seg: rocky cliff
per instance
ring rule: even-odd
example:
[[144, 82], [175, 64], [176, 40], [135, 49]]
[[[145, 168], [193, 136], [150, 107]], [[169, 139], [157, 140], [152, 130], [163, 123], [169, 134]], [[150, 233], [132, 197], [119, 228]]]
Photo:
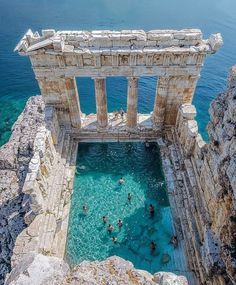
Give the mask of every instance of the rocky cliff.
[[145, 271], [135, 269], [132, 263], [115, 256], [109, 258], [101, 262], [90, 262], [84, 261], [78, 266], [72, 269], [70, 269], [68, 264], [61, 259], [54, 257], [48, 257], [40, 254], [30, 253], [29, 252], [11, 273], [5, 285], [53, 285], [51, 284], [60, 285], [187, 285], [187, 281], [185, 277], [176, 275], [172, 273], [160, 272], [153, 275]]
[[204, 191], [209, 193], [209, 197], [207, 203], [208, 212], [210, 220], [210, 228], [218, 241], [219, 241], [221, 259], [224, 265], [224, 272], [236, 283], [236, 65], [229, 71], [228, 86], [228, 90], [220, 95], [211, 105], [210, 110], [211, 121], [208, 125], [208, 131], [211, 143], [207, 147], [205, 156], [212, 175], [210, 181], [207, 176], [202, 183], [202, 187]]
[[22, 192], [22, 190], [28, 170], [29, 163], [32, 157], [34, 152], [33, 148], [35, 137], [39, 128], [41, 127], [44, 121], [44, 106], [41, 97], [31, 97], [27, 103], [24, 110], [12, 128], [12, 135], [8, 143], [1, 147], [0, 152], [0, 284], [2, 284], [6, 274], [10, 269], [11, 259], [15, 242], [17, 237], [26, 226], [24, 219], [29, 210], [28, 199], [29, 197]]
[[194, 106], [187, 104], [181, 106], [175, 131], [177, 138], [176, 148], [180, 148], [179, 157], [180, 155], [186, 174], [187, 195], [183, 198], [186, 202], [187, 219], [192, 222], [182, 226], [192, 233], [188, 247], [191, 254], [189, 256], [190, 266], [196, 273], [203, 284], [236, 284], [236, 66], [229, 71], [228, 84], [228, 89], [217, 97], [212, 103], [209, 111], [211, 117], [208, 127], [210, 141], [207, 145], [202, 139], [198, 131], [197, 124], [194, 119], [196, 112]]

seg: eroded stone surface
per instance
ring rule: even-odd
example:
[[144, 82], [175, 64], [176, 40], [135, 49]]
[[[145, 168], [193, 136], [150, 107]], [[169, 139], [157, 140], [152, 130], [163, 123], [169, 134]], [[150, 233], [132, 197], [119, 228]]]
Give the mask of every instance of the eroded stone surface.
[[70, 270], [66, 262], [61, 259], [53, 257], [47, 257], [41, 254], [29, 253], [21, 261], [11, 273], [5, 285], [51, 285], [55, 284], [60, 285], [121, 285], [182, 285], [187, 285], [187, 281], [185, 277], [176, 275], [172, 273], [161, 272], [154, 275], [154, 276], [146, 271], [135, 269], [132, 263], [116, 256], [111, 257], [101, 262], [90, 262], [84, 261], [78, 266]]
[[42, 126], [44, 118], [44, 112], [43, 114], [44, 105], [40, 97], [31, 97], [27, 103], [24, 110], [12, 128], [12, 134], [8, 143], [1, 147], [0, 152], [0, 249], [0, 284], [2, 284], [6, 273], [10, 270], [10, 260], [12, 255], [15, 242], [17, 237], [26, 226], [24, 219], [24, 217], [30, 210], [29, 205], [24, 202], [25, 196], [22, 190], [24, 186], [26, 176], [28, 172], [29, 164], [34, 154], [34, 142], [38, 129]]
[[[194, 252], [189, 256], [192, 264], [191, 266], [199, 276], [202, 283], [207, 282], [211, 284], [236, 284], [236, 219], [236, 207], [235, 203], [236, 199], [236, 91], [236, 70], [234, 66], [230, 71], [228, 81], [228, 85], [229, 89], [212, 102], [210, 109], [211, 120], [208, 126], [208, 131], [210, 139], [210, 143], [206, 144], [198, 133], [197, 129], [197, 125], [194, 119], [195, 113], [193, 107], [185, 105], [180, 108], [175, 132], [177, 134], [180, 150], [175, 146], [177, 155], [176, 161], [180, 161], [186, 169], [186, 176], [184, 184], [187, 189], [185, 199], [186, 213], [188, 222], [184, 226], [192, 233], [188, 249]], [[180, 192], [184, 195], [183, 186]], [[179, 172], [174, 163], [175, 171]], [[179, 215], [183, 216], [184, 212]]]

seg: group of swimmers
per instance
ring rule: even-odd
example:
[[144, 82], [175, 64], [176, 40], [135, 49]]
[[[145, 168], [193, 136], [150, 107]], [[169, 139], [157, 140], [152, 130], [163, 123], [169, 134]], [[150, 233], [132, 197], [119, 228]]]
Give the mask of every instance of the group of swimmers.
[[[154, 218], [155, 214], [155, 207], [151, 204], [150, 203], [149, 208], [150, 218]], [[175, 249], [178, 245], [178, 243], [177, 236], [173, 236], [170, 241], [169, 244], [173, 244], [173, 245]], [[156, 250], [156, 243], [153, 241], [151, 241], [150, 246], [149, 245], [151, 253], [154, 253]], [[111, 235], [114, 229], [114, 228], [112, 224], [108, 224], [107, 230], [110, 235]], [[117, 225], [119, 229], [120, 231], [123, 225], [123, 221], [120, 219], [118, 219]], [[103, 224], [106, 225], [108, 221], [108, 217], [107, 216], [103, 216], [102, 219]], [[123, 185], [125, 182], [124, 178], [122, 177], [121, 177], [118, 182], [119, 185]], [[129, 203], [131, 204], [132, 196], [131, 192], [130, 194], [129, 192], [127, 198]], [[118, 243], [117, 237], [113, 236], [112, 237], [111, 239], [114, 244], [117, 244], [117, 241]], [[83, 207], [83, 210], [84, 214], [87, 214], [88, 210], [88, 208], [85, 204]]]
[[[112, 225], [113, 224], [109, 224], [107, 228], [108, 233], [111, 234], [113, 232], [114, 228]], [[119, 229], [120, 231], [123, 225], [123, 222], [120, 218], [117, 223], [117, 225]], [[108, 217], [107, 216], [103, 216], [102, 219], [104, 225], [106, 225], [107, 221], [108, 221]], [[118, 243], [117, 242], [117, 238], [114, 236], [113, 235], [111, 240], [113, 241], [114, 244]]]

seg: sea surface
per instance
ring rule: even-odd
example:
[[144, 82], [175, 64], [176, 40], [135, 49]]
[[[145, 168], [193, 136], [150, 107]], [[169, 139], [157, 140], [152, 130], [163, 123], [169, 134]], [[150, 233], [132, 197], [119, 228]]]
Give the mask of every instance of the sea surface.
[[[147, 270], [153, 273], [159, 271], [170, 271], [186, 275], [186, 267], [185, 257], [180, 246], [175, 249], [169, 242], [174, 234], [173, 223], [159, 151], [157, 144], [152, 142], [147, 148], [144, 143], [80, 143], [78, 151], [76, 174], [74, 185], [68, 230], [66, 254], [67, 259], [72, 266], [78, 264], [84, 260], [103, 260], [110, 256], [116, 255], [131, 261], [136, 268]], [[157, 249], [151, 252], [149, 246], [153, 240]], [[154, 216], [150, 217], [150, 204], [154, 205]], [[114, 229], [110, 235], [107, 230], [108, 224], [112, 225]], [[126, 183], [120, 186], [118, 182], [121, 176]], [[117, 224], [120, 218], [124, 224], [119, 228]], [[107, 216], [107, 224], [103, 223], [102, 216]], [[116, 238], [117, 242], [113, 244], [112, 237]], [[128, 201], [128, 192], [132, 198]], [[82, 210], [84, 205], [88, 211]]]
[[[201, 28], [206, 39], [212, 33], [221, 32], [224, 40], [224, 46], [219, 52], [207, 58], [198, 83], [194, 98], [194, 103], [197, 107], [199, 128], [203, 136], [207, 139], [205, 128], [209, 119], [208, 108], [210, 103], [226, 86], [226, 79], [228, 70], [236, 61], [236, 0], [230, 0], [115, 0], [14, 0], [0, 0], [0, 146], [8, 140], [11, 133], [11, 127], [24, 107], [26, 101], [30, 96], [40, 94], [28, 57], [21, 57], [12, 50], [29, 27], [34, 31], [48, 28], [61, 29], [85, 29], [89, 30], [98, 29], [164, 29]], [[122, 107], [126, 109], [126, 93], [127, 83], [126, 78], [108, 78], [107, 87], [109, 111]], [[139, 81], [139, 95], [138, 112], [152, 112], [155, 93], [156, 78], [144, 77]], [[88, 78], [78, 79], [78, 85], [82, 110], [85, 113], [95, 112], [95, 105], [94, 88], [92, 80]]]

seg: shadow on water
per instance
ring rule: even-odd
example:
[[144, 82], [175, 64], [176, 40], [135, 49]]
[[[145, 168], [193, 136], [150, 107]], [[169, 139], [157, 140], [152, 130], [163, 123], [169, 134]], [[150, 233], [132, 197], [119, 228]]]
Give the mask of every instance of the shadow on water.
[[[148, 207], [150, 200], [146, 200], [145, 203], [146, 207], [137, 210], [130, 216], [124, 219], [124, 225], [121, 231], [113, 233], [118, 239], [117, 245], [113, 245], [110, 247], [109, 256], [116, 255], [131, 261], [136, 268], [146, 270], [153, 273], [165, 269], [165, 263], [163, 260], [163, 256], [167, 254], [171, 260], [173, 249], [169, 244], [170, 239], [173, 234], [173, 230], [166, 219], [166, 213], [161, 209], [157, 209], [154, 217], [150, 218]], [[153, 241], [157, 245], [155, 252], [150, 252], [150, 243]]]

